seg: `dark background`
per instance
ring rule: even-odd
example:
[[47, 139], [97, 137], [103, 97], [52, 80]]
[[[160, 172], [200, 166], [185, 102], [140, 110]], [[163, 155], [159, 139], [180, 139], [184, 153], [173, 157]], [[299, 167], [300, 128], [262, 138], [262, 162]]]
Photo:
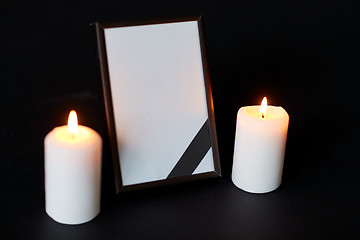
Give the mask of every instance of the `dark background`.
[[[359, 203], [360, 119], [358, 93], [359, 69], [359, 8], [354, 1], [267, 1], [263, 0], [241, 1], [216, 1], [37, 1], [9, 1], [0, 3], [0, 82], [0, 239], [204, 239], [346, 239], [359, 237]], [[65, 124], [69, 110], [76, 109], [81, 124], [90, 126], [105, 136], [106, 125], [92, 32], [89, 24], [96, 21], [117, 21], [193, 15], [200, 15], [204, 11], [204, 16], [208, 58], [212, 85], [223, 178], [115, 195], [111, 160], [107, 140], [104, 145], [102, 207], [100, 215], [91, 222], [77, 226], [67, 226], [56, 223], [46, 215], [44, 207], [43, 140], [46, 134], [56, 126]], [[260, 195], [247, 193], [236, 188], [230, 180], [237, 108], [242, 106], [259, 104], [263, 96], [267, 96], [270, 104], [283, 106], [290, 115], [290, 121], [282, 185], [275, 192]]]

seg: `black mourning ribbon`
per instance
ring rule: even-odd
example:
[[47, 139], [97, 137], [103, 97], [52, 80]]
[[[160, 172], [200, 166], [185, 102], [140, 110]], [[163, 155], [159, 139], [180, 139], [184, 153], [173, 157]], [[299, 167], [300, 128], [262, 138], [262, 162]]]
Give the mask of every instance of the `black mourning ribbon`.
[[191, 175], [195, 170], [211, 147], [210, 131], [209, 126], [209, 120], [207, 119], [192, 141], [168, 176], [167, 178], [171, 178], [180, 176]]

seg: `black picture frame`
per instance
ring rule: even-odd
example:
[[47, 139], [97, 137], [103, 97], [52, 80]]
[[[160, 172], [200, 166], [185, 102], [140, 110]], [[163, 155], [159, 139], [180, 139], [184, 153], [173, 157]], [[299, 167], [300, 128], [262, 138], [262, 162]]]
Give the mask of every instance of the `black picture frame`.
[[[201, 16], [139, 21], [126, 21], [111, 23], [92, 23], [96, 34], [97, 51], [103, 90], [108, 130], [114, 166], [116, 189], [117, 193], [127, 191], [216, 177], [221, 177], [221, 173], [213, 104], [210, 79], [205, 47], [203, 20]], [[177, 155], [182, 141], [188, 141], [181, 155]], [[174, 164], [167, 176], [163, 175], [171, 164]], [[168, 105], [176, 106], [185, 111], [176, 110]], [[198, 87], [202, 85], [202, 90], [195, 92]], [[159, 160], [157, 156], [166, 151]], [[167, 126], [174, 122], [174, 126]], [[161, 127], [168, 128], [162, 131]], [[170, 156], [173, 152], [176, 157]], [[201, 164], [202, 169], [197, 171]], [[191, 133], [193, 137], [189, 140]]]

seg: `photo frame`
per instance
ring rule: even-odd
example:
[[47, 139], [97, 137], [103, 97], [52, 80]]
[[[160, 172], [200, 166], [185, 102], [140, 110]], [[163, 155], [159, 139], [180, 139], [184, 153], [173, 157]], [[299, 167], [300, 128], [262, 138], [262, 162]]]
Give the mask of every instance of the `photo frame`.
[[97, 49], [101, 75], [108, 130], [114, 165], [116, 188], [117, 192], [146, 188], [221, 176], [214, 112], [208, 66], [206, 56], [203, 23], [202, 17], [195, 17], [135, 22], [97, 23], [93, 24], [96, 33]]

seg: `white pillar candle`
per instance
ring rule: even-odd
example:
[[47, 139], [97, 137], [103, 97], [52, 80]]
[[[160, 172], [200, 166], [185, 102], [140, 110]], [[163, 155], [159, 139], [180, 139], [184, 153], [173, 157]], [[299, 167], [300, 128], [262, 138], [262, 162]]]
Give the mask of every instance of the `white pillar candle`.
[[237, 187], [248, 192], [255, 193], [264, 193], [272, 191], [279, 187], [281, 183], [286, 142], [289, 119], [287, 112], [282, 107], [266, 106], [266, 98], [264, 98], [262, 106], [253, 106], [241, 107], [238, 112], [237, 117], [236, 135], [235, 142], [232, 175], [232, 181]]
[[45, 138], [44, 142], [45, 164], [45, 206], [47, 214], [56, 221], [65, 224], [80, 224], [92, 220], [100, 211], [101, 164], [102, 150], [102, 140], [99, 134], [90, 128], [77, 125], [77, 117], [75, 111], [72, 111], [69, 116], [69, 120], [68, 125], [57, 127], [50, 132]]

